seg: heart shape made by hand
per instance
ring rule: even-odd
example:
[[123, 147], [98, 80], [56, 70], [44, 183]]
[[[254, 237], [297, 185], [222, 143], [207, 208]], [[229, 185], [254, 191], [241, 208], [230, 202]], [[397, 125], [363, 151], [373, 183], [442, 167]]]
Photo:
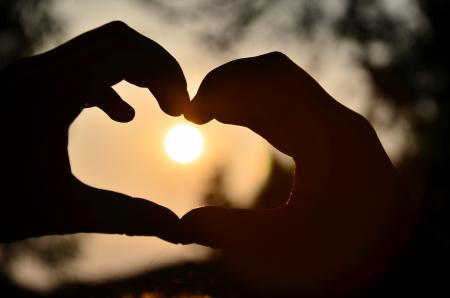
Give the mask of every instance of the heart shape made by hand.
[[[8, 98], [8, 109], [21, 116], [23, 131], [8, 132], [7, 137], [10, 141], [4, 156], [16, 157], [6, 162], [9, 187], [14, 187], [17, 200], [9, 200], [3, 220], [9, 224], [18, 213], [28, 219], [1, 233], [4, 241], [33, 236], [82, 232], [122, 233], [132, 235], [154, 235], [176, 243], [197, 243], [238, 252], [235, 264], [248, 279], [270, 280], [282, 288], [312, 289], [325, 284], [345, 288], [344, 280], [362, 284], [380, 274], [404, 244], [415, 219], [415, 208], [408, 203], [398, 180], [397, 174], [370, 124], [365, 118], [341, 105], [325, 92], [315, 80], [283, 54], [273, 53], [229, 62], [211, 71], [204, 79], [194, 99], [190, 101], [183, 72], [175, 59], [159, 45], [120, 22], [113, 22], [82, 35], [47, 53], [18, 61], [2, 72], [2, 82]], [[150, 89], [163, 111], [172, 116], [183, 115], [190, 121], [202, 124], [214, 119], [225, 124], [245, 126], [264, 138], [280, 151], [293, 157], [297, 166], [293, 191], [287, 203], [279, 208], [262, 210], [227, 209], [212, 207], [199, 208], [187, 213], [181, 220], [171, 211], [152, 202], [86, 186], [73, 177], [67, 153], [68, 128], [84, 107], [98, 106], [114, 120], [124, 122], [132, 120], [134, 110], [120, 98], [111, 87], [123, 79], [138, 86]], [[264, 261], [264, 270], [254, 264]], [[5, 117], [6, 122], [13, 123], [14, 119]], [[17, 187], [18, 183], [27, 187]]]

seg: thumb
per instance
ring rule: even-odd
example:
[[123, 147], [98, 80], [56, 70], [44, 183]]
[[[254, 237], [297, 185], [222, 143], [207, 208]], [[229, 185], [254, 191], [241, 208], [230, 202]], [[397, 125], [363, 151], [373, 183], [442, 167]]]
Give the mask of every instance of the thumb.
[[196, 243], [216, 248], [233, 249], [245, 249], [266, 246], [280, 236], [286, 228], [287, 213], [284, 207], [269, 209], [260, 209], [256, 210], [244, 209], [230, 209], [212, 206], [193, 209], [181, 218], [181, 225], [184, 232], [180, 242], [184, 244]]
[[[72, 201], [77, 202], [75, 209], [63, 211], [59, 212], [66, 218], [63, 219], [67, 224], [68, 228], [73, 230], [66, 233], [77, 232], [87, 232], [134, 235], [151, 236], [156, 236], [167, 241], [174, 243], [179, 243], [179, 219], [177, 215], [167, 208], [152, 202], [142, 199], [134, 198], [115, 192], [97, 189], [85, 185], [78, 181], [74, 186], [72, 193], [76, 197]], [[68, 214], [72, 216], [65, 216]]]

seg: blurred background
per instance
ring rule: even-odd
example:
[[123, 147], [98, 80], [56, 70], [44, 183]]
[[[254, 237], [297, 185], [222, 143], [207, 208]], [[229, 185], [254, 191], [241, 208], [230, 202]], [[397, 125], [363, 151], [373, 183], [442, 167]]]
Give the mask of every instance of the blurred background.
[[[385, 149], [398, 169], [412, 198], [422, 205], [429, 220], [448, 237], [449, 199], [449, 81], [448, 2], [443, 0], [374, 0], [304, 1], [198, 0], [176, 1], [150, 0], [109, 1], [65, 0], [0, 0], [0, 68], [19, 58], [44, 52], [84, 32], [114, 20], [120, 20], [162, 45], [180, 62], [187, 79], [190, 96], [194, 95], [202, 79], [210, 70], [230, 60], [275, 51], [282, 51], [308, 72], [338, 101], [367, 117], [375, 128]], [[73, 173], [86, 184], [151, 200], [168, 207], [181, 216], [191, 209], [205, 204], [251, 208], [264, 208], [280, 205], [286, 201], [291, 187], [293, 166], [292, 160], [274, 149], [264, 140], [245, 128], [220, 125], [214, 121], [199, 128], [204, 136], [206, 150], [198, 160], [190, 164], [176, 164], [164, 154], [163, 135], [176, 123], [185, 123], [183, 119], [170, 117], [162, 113], [153, 97], [147, 90], [122, 82], [113, 88], [136, 109], [136, 117], [131, 123], [122, 124], [113, 122], [98, 108], [85, 109], [70, 128], [69, 151]], [[152, 237], [133, 237], [93, 234], [43, 237], [0, 246], [0, 292], [29, 296], [156, 297], [162, 296], [223, 297], [233, 296], [233, 280], [220, 270], [220, 253], [197, 245], [177, 246]]]

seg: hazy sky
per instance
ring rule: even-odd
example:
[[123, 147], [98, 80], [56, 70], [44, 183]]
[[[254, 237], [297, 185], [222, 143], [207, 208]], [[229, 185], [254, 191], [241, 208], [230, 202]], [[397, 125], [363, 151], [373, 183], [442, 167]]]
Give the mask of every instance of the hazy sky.
[[[236, 203], [245, 208], [268, 174], [270, 145], [247, 129], [221, 125], [215, 122], [200, 127], [205, 139], [205, 152], [197, 162], [186, 165], [176, 164], [165, 155], [163, 145], [164, 134], [176, 123], [186, 122], [181, 118], [173, 118], [163, 113], [148, 90], [122, 82], [115, 86], [116, 91], [136, 109], [136, 117], [132, 122], [124, 124], [114, 122], [96, 108], [85, 110], [73, 124], [70, 131], [69, 153], [73, 172], [82, 181], [90, 185], [152, 200], [168, 207], [180, 216], [201, 204], [201, 199], [211, 177], [219, 169], [224, 168], [227, 174], [226, 181], [231, 196], [237, 199]], [[257, 55], [275, 50], [284, 52], [313, 75], [329, 93], [349, 107], [362, 113], [366, 108], [371, 94], [365, 75], [350, 57], [359, 50], [348, 43], [333, 44], [334, 40], [330, 37], [330, 47], [316, 54], [308, 44], [302, 43], [288, 34], [281, 34], [273, 29], [275, 25], [285, 23], [286, 8], [275, 9], [273, 17], [264, 22], [257, 23], [247, 36], [230, 51], [218, 52], [201, 43], [196, 33], [199, 26], [208, 26], [212, 24], [196, 22], [182, 26], [169, 20], [165, 16], [134, 1], [85, 1], [57, 0], [52, 10], [64, 23], [64, 35], [58, 39], [49, 38], [42, 50], [48, 49], [79, 34], [113, 20], [122, 20], [138, 31], [160, 43], [179, 61], [187, 78], [189, 91], [192, 97], [204, 76], [212, 69], [232, 59]], [[110, 235], [86, 235], [82, 240], [82, 256], [69, 268], [73, 277], [85, 279], [104, 278], [144, 269], [183, 259], [200, 258], [208, 253], [207, 249], [197, 246], [176, 246], [152, 237], [130, 237]], [[18, 280], [37, 286], [51, 285], [51, 278], [29, 260], [24, 259], [21, 266], [15, 266], [15, 275]], [[398, 131], [386, 132], [380, 136], [387, 151], [395, 159], [405, 145], [403, 140], [408, 127], [400, 122]]]

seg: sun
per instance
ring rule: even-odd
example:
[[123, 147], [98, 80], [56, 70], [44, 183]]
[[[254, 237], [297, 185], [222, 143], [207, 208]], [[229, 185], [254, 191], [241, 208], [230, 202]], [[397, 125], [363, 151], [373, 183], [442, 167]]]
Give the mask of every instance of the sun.
[[192, 125], [188, 124], [179, 124], [174, 126], [166, 133], [164, 141], [165, 151], [166, 153], [173, 161], [184, 164], [190, 163], [196, 160], [203, 152], [204, 142], [203, 137], [199, 130]]

